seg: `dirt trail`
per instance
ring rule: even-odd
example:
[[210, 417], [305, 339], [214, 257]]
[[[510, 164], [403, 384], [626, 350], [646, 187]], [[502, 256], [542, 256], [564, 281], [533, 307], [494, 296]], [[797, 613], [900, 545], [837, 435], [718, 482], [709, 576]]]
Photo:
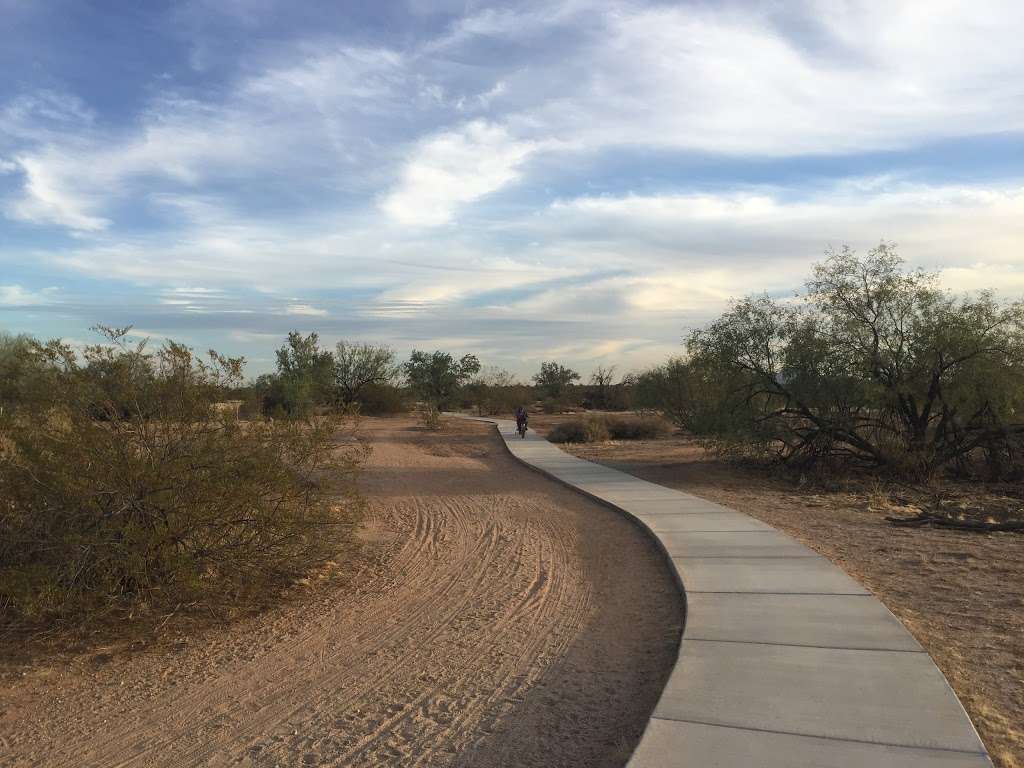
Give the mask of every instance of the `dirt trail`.
[[515, 463], [485, 425], [454, 423], [448, 433], [424, 434], [406, 420], [369, 420], [374, 449], [363, 482], [371, 504], [357, 571], [347, 584], [168, 650], [77, 658], [59, 670], [39, 664], [4, 677], [0, 702], [0, 766], [400, 766], [622, 766], [640, 733], [673, 661], [682, 609], [665, 566], [645, 536], [618, 515], [548, 481]]

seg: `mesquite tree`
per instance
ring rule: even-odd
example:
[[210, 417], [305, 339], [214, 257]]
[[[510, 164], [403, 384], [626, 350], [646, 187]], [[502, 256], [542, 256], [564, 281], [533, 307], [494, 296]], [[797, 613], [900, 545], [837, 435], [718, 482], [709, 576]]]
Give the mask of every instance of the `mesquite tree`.
[[558, 399], [562, 397], [573, 383], [581, 378], [579, 373], [554, 361], [541, 362], [541, 370], [532, 377], [537, 387], [547, 396], [554, 399]]
[[334, 380], [338, 398], [341, 403], [348, 405], [358, 401], [363, 390], [370, 385], [388, 385], [398, 377], [401, 368], [396, 364], [394, 351], [389, 346], [339, 341], [336, 346], [334, 357]]
[[723, 440], [777, 451], [783, 458], [843, 458], [865, 464], [889, 466], [920, 476], [950, 465], [965, 467], [982, 457], [994, 474], [1004, 474], [1020, 467], [1024, 424], [1024, 303], [1001, 303], [989, 292], [959, 298], [939, 289], [932, 274], [905, 271], [893, 247], [884, 243], [861, 258], [848, 248], [832, 253], [815, 268], [801, 303], [783, 302], [760, 296], [738, 301], [718, 320], [688, 339], [689, 369], [724, 396], [707, 400], [705, 411], [696, 418], [706, 431]]
[[413, 350], [409, 359], [403, 366], [403, 370], [410, 386], [426, 401], [438, 407], [446, 407], [457, 390], [480, 371], [481, 366], [476, 356], [468, 354], [456, 361], [451, 354], [438, 351], [428, 353], [418, 350]]

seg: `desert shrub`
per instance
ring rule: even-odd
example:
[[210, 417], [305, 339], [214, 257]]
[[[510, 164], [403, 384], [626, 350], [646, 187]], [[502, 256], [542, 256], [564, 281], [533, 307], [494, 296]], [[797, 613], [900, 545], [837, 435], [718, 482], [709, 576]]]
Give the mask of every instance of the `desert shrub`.
[[557, 443], [578, 443], [601, 442], [609, 440], [628, 440], [651, 439], [664, 436], [669, 430], [668, 425], [660, 418], [648, 416], [613, 416], [591, 415], [581, 418], [569, 419], [554, 426], [548, 433], [548, 440]]
[[33, 398], [0, 421], [0, 621], [17, 625], [87, 619], [113, 612], [139, 616], [155, 606], [196, 600], [284, 575], [300, 573], [327, 553], [359, 505], [352, 479], [363, 452], [356, 441], [334, 442], [339, 430], [351, 430], [352, 422], [342, 417], [245, 422], [212, 407], [226, 388], [240, 383], [243, 361], [212, 354], [206, 363], [182, 345], [169, 343], [152, 354], [141, 344], [129, 346], [124, 329], [106, 331], [108, 343], [87, 348], [81, 358], [60, 341], [34, 345], [28, 354], [46, 372], [45, 385], [37, 388]]
[[362, 387], [356, 400], [360, 413], [367, 415], [391, 415], [408, 412], [409, 407], [406, 395], [400, 388], [389, 384], [369, 384]]
[[563, 422], [550, 429], [546, 438], [551, 442], [560, 443], [579, 443], [602, 442], [609, 440], [609, 434], [605, 418], [591, 416], [583, 418], [571, 419]]
[[630, 440], [653, 439], [666, 435], [668, 431], [668, 425], [661, 419], [651, 416], [630, 417], [626, 416], [608, 416], [604, 420], [610, 438], [616, 440]]
[[610, 439], [610, 435], [606, 419], [598, 417], [586, 417], [584, 420], [584, 430], [586, 437], [586, 442], [603, 442]]
[[431, 402], [426, 402], [421, 404], [418, 413], [420, 423], [426, 430], [436, 431], [442, 429], [443, 423], [440, 410], [437, 405]]
[[28, 352], [33, 340], [25, 335], [11, 335], [0, 331], [0, 417], [6, 412], [11, 413], [21, 401], [30, 395], [36, 384], [35, 380], [40, 372]]
[[542, 412], [546, 414], [559, 414], [572, 409], [572, 406], [567, 398], [554, 398], [548, 397], [541, 400], [540, 405]]
[[521, 384], [514, 384], [507, 386], [494, 387], [491, 391], [485, 407], [489, 415], [500, 414], [511, 414], [520, 406], [529, 407], [535, 400], [535, 392], [533, 387]]
[[514, 374], [494, 366], [487, 366], [481, 370], [477, 376], [461, 389], [460, 407], [475, 409], [479, 415], [494, 415], [512, 413], [520, 405], [526, 406], [535, 399], [533, 388], [518, 383]]
[[254, 383], [244, 383], [238, 386], [226, 386], [222, 391], [219, 398], [221, 402], [237, 404], [237, 417], [246, 420], [257, 420], [263, 417], [263, 399], [261, 394], [257, 389]]
[[634, 409], [632, 389], [634, 378], [628, 375], [622, 381], [611, 386], [606, 394], [605, 409], [612, 411], [626, 411]]
[[633, 374], [626, 374], [618, 384], [614, 382], [616, 366], [598, 366], [592, 373], [589, 386], [583, 388], [582, 405], [588, 409], [615, 411], [630, 410], [632, 402], [632, 388], [637, 377]]
[[261, 419], [263, 411], [263, 402], [257, 391], [252, 387], [245, 387], [233, 392], [234, 398], [240, 400], [241, 404], [238, 412], [239, 418], [247, 420], [257, 420]]
[[557, 424], [548, 431], [547, 438], [550, 442], [557, 443], [583, 443], [588, 442], [586, 426], [583, 419], [574, 419]]
[[288, 334], [286, 343], [276, 351], [276, 373], [261, 375], [253, 385], [262, 398], [264, 414], [276, 418], [291, 416], [309, 416], [320, 408], [334, 403], [336, 389], [334, 377], [335, 360], [331, 352], [320, 348], [318, 334], [314, 333], [304, 336], [296, 330]]

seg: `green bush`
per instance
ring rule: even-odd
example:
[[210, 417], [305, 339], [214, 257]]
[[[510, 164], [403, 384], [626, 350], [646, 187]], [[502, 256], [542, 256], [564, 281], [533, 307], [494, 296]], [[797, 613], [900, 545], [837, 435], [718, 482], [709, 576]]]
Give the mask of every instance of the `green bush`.
[[151, 355], [143, 345], [127, 346], [124, 329], [107, 331], [108, 343], [87, 348], [82, 359], [62, 343], [34, 344], [27, 354], [45, 374], [32, 396], [0, 421], [0, 623], [18, 625], [92, 619], [107, 613], [138, 616], [155, 607], [197, 600], [305, 570], [333, 550], [342, 527], [360, 506], [352, 481], [363, 452], [357, 441], [335, 442], [339, 429], [353, 429], [352, 421], [342, 417], [246, 422], [213, 407], [226, 388], [239, 385], [243, 361], [215, 355], [206, 364], [181, 345], [170, 343]]
[[424, 400], [433, 403], [440, 409], [449, 408], [460, 389], [470, 381], [482, 368], [475, 355], [468, 354], [457, 360], [450, 354], [439, 350], [429, 353], [413, 349], [409, 360], [401, 367], [410, 388]]
[[405, 393], [397, 387], [387, 384], [370, 384], [365, 386], [360, 390], [357, 401], [360, 414], [375, 416], [392, 415], [408, 412], [409, 408]]
[[12, 336], [0, 330], [0, 417], [6, 412], [10, 414], [17, 406], [35, 387], [35, 378], [38, 372], [27, 352], [32, 343], [32, 339], [26, 335]]
[[535, 398], [533, 387], [517, 384], [501, 387], [495, 387], [490, 391], [488, 400], [481, 408], [481, 415], [511, 414], [520, 406], [527, 406], [534, 402]]
[[275, 374], [261, 376], [256, 385], [264, 391], [264, 411], [269, 414], [282, 411], [291, 416], [308, 416], [316, 411], [317, 407], [329, 405], [334, 401], [334, 358], [330, 351], [320, 349], [318, 334], [312, 333], [304, 337], [296, 330], [288, 334], [287, 342], [276, 351], [277, 369]]

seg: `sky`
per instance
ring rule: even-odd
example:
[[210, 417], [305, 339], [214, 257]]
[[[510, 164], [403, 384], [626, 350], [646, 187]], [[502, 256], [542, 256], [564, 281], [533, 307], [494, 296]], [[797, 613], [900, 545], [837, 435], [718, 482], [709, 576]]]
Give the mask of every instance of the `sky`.
[[600, 364], [636, 371], [678, 353], [687, 330], [706, 323], [744, 294], [793, 295], [828, 248], [847, 244], [861, 252], [889, 240], [911, 266], [935, 270], [952, 291], [996, 288], [1007, 299], [1024, 296], [1024, 7], [1020, 0], [791, 0], [664, 3], [560, 0], [490, 3], [415, 0], [300, 3], [271, 0], [124, 1], [0, 0], [0, 329], [90, 343], [94, 324], [133, 325], [137, 334], [246, 356], [252, 376], [273, 368], [273, 352], [289, 330], [318, 331], [325, 346], [342, 339], [391, 344], [403, 357], [413, 348], [468, 353], [527, 378], [543, 360], [556, 359], [585, 373]]

